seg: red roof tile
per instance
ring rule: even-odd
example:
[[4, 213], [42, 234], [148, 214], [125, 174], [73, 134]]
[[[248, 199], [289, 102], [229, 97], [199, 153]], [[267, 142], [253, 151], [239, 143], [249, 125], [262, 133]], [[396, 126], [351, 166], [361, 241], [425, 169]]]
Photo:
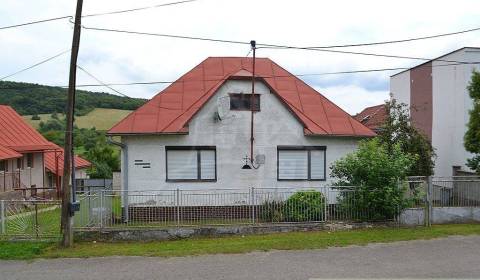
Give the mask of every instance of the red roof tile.
[[0, 105], [0, 145], [4, 146], [17, 152], [41, 151], [60, 148], [58, 146], [48, 141], [37, 131], [32, 127], [16, 112], [9, 106], [4, 105]]
[[387, 118], [387, 114], [386, 109], [384, 104], [380, 104], [380, 105], [373, 106], [365, 108], [363, 111], [358, 114], [354, 116], [354, 118], [366, 126], [373, 130], [376, 130], [380, 128], [385, 122]]
[[18, 153], [17, 152], [6, 147], [0, 145], [0, 160], [2, 160], [16, 158], [22, 157], [22, 154]]
[[[157, 134], [184, 133], [188, 131], [187, 125], [192, 118], [226, 80], [237, 78], [247, 78], [252, 70], [252, 58], [228, 57], [212, 57], [206, 59], [154, 97], [148, 102], [122, 120], [109, 130], [108, 134]], [[256, 58], [256, 76], [264, 81], [305, 127], [305, 133], [313, 135], [350, 136], [375, 136], [374, 132], [357, 121], [344, 111], [315, 90], [268, 58]]]
[[[63, 153], [64, 151], [65, 150], [61, 149], [56, 152], [49, 151], [49, 152], [44, 153], [44, 158], [45, 168], [49, 170], [51, 173], [56, 174], [57, 168], [57, 162], [58, 164], [58, 169], [59, 175], [63, 175], [64, 157]], [[76, 155], [75, 156], [75, 168], [77, 169], [86, 168], [91, 166], [90, 162]], [[55, 160], [55, 156], [57, 156], [58, 160], [58, 162]]]

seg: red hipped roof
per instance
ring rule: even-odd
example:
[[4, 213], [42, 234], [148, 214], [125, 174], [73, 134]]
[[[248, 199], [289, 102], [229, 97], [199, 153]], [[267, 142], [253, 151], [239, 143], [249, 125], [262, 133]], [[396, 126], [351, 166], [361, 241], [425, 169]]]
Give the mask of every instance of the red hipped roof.
[[50, 150], [59, 148], [58, 146], [48, 141], [38, 132], [32, 127], [14, 110], [10, 106], [0, 105], [0, 146], [2, 146], [18, 153]]
[[386, 109], [385, 104], [381, 104], [379, 105], [373, 106], [365, 108], [365, 109], [353, 117], [357, 120], [366, 126], [373, 130], [375, 130], [380, 129], [387, 119], [387, 113]]
[[22, 157], [22, 154], [19, 153], [15, 151], [1, 145], [0, 146], [0, 160], [16, 158]]
[[[210, 57], [195, 67], [154, 97], [148, 102], [122, 120], [109, 130], [108, 134], [157, 134], [184, 133], [188, 132], [188, 123], [192, 118], [226, 80], [238, 78], [247, 78], [251, 76], [252, 66], [252, 58], [228, 57]], [[375, 136], [374, 132], [357, 121], [339, 107], [299, 79], [268, 58], [256, 58], [256, 76], [265, 82], [272, 91], [279, 98], [304, 126], [305, 134], [316, 135], [345, 136]]]
[[[63, 176], [64, 158], [63, 149], [61, 149], [56, 152], [49, 151], [49, 152], [44, 153], [44, 158], [45, 168], [49, 170], [52, 174], [57, 174], [57, 162], [58, 164], [58, 175]], [[75, 169], [79, 169], [86, 168], [91, 166], [90, 162], [76, 155], [75, 156]], [[57, 160], [56, 162], [55, 156], [57, 156]]]

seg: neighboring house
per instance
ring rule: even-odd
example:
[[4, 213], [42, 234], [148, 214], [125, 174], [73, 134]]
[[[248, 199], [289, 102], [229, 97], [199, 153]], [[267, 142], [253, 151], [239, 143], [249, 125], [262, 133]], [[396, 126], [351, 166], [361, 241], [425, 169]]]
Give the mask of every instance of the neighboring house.
[[[37, 130], [32, 127], [17, 113], [10, 106], [0, 105], [0, 195], [4, 198], [17, 198], [34, 196], [40, 193], [50, 190], [58, 192], [57, 182], [61, 182], [61, 177], [63, 173], [63, 151], [60, 147], [44, 138]], [[89, 162], [79, 157], [75, 157], [76, 169], [76, 174], [77, 178], [86, 178], [86, 168], [91, 165]], [[58, 161], [55, 160], [57, 155]]]
[[466, 165], [466, 160], [472, 156], [465, 150], [463, 141], [469, 116], [469, 110], [473, 107], [473, 102], [468, 93], [467, 87], [471, 79], [473, 69], [479, 70], [480, 63], [480, 48], [465, 47], [452, 52], [392, 76], [390, 86], [392, 98], [409, 106], [413, 124], [430, 139], [437, 155], [434, 173], [438, 176], [450, 176], [460, 171], [467, 172], [471, 171]]
[[32, 193], [36, 193], [37, 189], [42, 190], [44, 186], [44, 153], [58, 149], [58, 146], [48, 141], [38, 132], [23, 120], [24, 119], [10, 107], [0, 104], [0, 192], [7, 192], [15, 190], [21, 190], [24, 194], [28, 196]]
[[[254, 103], [254, 128], [251, 127], [252, 58], [212, 57], [203, 61], [108, 131], [108, 136], [121, 136], [122, 156], [122, 190], [159, 190], [179, 188], [195, 189], [269, 187], [314, 187], [330, 181], [329, 168], [333, 162], [356, 150], [359, 139], [373, 137], [375, 133], [302, 81], [267, 58], [257, 58]], [[254, 138], [253, 153], [254, 163], [250, 163], [250, 142], [252, 129]], [[243, 170], [242, 166], [252, 168]]]
[[[64, 149], [59, 149], [58, 151], [54, 151], [45, 153], [45, 166], [46, 178], [45, 185], [51, 188], [56, 188], [61, 185], [64, 168]], [[75, 179], [88, 179], [87, 169], [92, 165], [90, 162], [76, 155], [75, 156]]]
[[359, 113], [354, 116], [353, 117], [358, 121], [363, 124], [377, 133], [380, 131], [381, 127], [385, 122], [387, 119], [387, 113], [386, 109], [385, 104], [382, 104], [374, 106], [368, 107], [363, 110]]

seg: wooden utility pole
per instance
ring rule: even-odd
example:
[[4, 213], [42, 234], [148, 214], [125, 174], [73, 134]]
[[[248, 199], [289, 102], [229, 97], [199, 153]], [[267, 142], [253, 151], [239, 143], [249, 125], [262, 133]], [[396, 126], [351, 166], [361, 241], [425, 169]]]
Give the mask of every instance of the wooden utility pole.
[[63, 236], [62, 243], [63, 247], [69, 247], [73, 245], [73, 240], [72, 219], [73, 215], [72, 198], [72, 192], [70, 186], [70, 173], [75, 171], [71, 170], [73, 158], [72, 159], [73, 137], [73, 127], [75, 102], [76, 80], [76, 75], [77, 61], [80, 41], [81, 25], [81, 19], [83, 0], [77, 0], [72, 46], [71, 53], [68, 95], [67, 102], [65, 139], [64, 158], [64, 172], [62, 180], [62, 212], [61, 223]]

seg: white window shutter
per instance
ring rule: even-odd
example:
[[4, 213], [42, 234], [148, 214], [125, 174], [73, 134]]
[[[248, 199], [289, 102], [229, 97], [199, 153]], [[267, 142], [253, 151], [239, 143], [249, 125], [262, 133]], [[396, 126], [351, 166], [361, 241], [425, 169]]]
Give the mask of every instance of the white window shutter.
[[284, 150], [280, 150], [278, 153], [278, 173], [279, 171], [278, 178], [281, 179], [308, 179], [308, 151]]
[[311, 153], [311, 179], [314, 180], [324, 180], [325, 178], [325, 151], [321, 150], [312, 150]]
[[197, 158], [197, 150], [169, 150], [167, 157], [168, 179], [198, 179]]
[[216, 172], [215, 167], [215, 151], [213, 150], [202, 150], [200, 151], [201, 165], [201, 179], [204, 180], [211, 180], [215, 179]]

